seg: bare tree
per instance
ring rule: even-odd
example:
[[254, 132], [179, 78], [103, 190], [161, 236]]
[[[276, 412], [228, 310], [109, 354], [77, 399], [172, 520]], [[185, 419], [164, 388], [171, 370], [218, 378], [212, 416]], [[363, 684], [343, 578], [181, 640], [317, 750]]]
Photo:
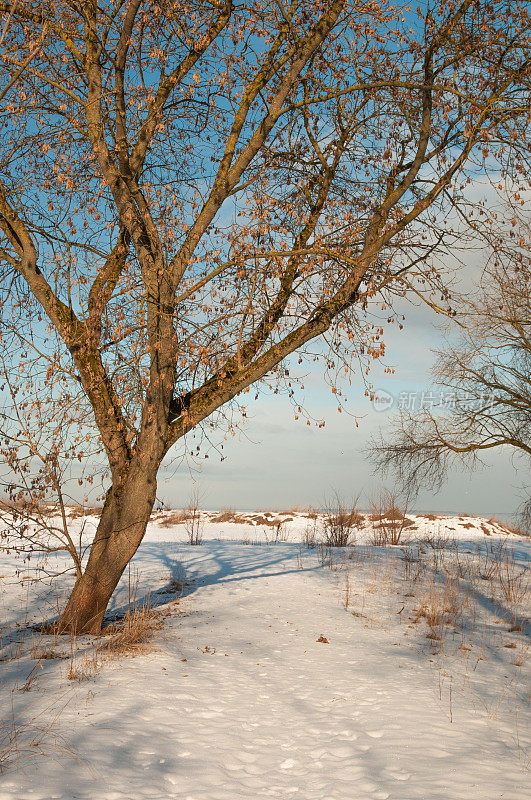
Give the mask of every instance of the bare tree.
[[[2, 329], [21, 337], [32, 354], [32, 370], [69, 378], [68, 403], [85, 414], [87, 430], [100, 440], [110, 467], [108, 490], [95, 538], [59, 623], [59, 630], [99, 632], [107, 604], [124, 570], [142, 540], [155, 499], [157, 475], [162, 460], [176, 443], [256, 382], [272, 374], [291, 382], [283, 360], [320, 335], [329, 343], [328, 367], [382, 354], [381, 327], [365, 317], [373, 301], [388, 307], [393, 295], [414, 289], [434, 305], [447, 302], [447, 291], [429, 256], [452, 245], [452, 231], [439, 223], [447, 208], [465, 210], [467, 185], [478, 177], [504, 172], [515, 192], [527, 168], [525, 147], [528, 98], [528, 12], [524, 2], [462, 0], [405, 13], [385, 0], [272, 0], [235, 4], [230, 0], [119, 0], [107, 3], [21, 0], [12, 6], [0, 3], [0, 12], [9, 17], [0, 60], [5, 89], [0, 110], [0, 256], [2, 267]], [[25, 378], [13, 363], [12, 381], [23, 387]]]
[[[401, 484], [407, 486], [440, 486], [450, 467], [457, 464], [473, 467], [482, 453], [495, 447], [508, 446], [523, 457], [526, 471], [531, 465], [531, 260], [524, 249], [513, 246], [512, 259], [498, 261], [486, 270], [479, 293], [466, 304], [459, 317], [462, 327], [459, 341], [438, 353], [433, 372], [436, 385], [441, 388], [442, 403], [433, 409], [424, 408], [412, 413], [401, 413], [392, 436], [373, 444], [372, 454], [379, 469], [394, 469]], [[530, 524], [531, 498], [523, 506], [523, 522]]]

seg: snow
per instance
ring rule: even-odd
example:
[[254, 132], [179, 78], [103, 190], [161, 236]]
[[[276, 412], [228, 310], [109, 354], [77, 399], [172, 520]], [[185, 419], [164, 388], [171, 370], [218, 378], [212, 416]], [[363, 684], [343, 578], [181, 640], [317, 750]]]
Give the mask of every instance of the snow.
[[[155, 520], [112, 602], [115, 610], [125, 605], [132, 589], [138, 605], [146, 599], [169, 612], [147, 653], [103, 660], [86, 681], [67, 680], [71, 663], [86, 664], [94, 655], [93, 640], [44, 637], [27, 626], [53, 612], [58, 593], [69, 584], [64, 576], [49, 587], [16, 576], [17, 561], [2, 555], [2, 717], [18, 724], [20, 754], [0, 777], [0, 800], [169, 800], [236, 800], [256, 798], [300, 798], [306, 800], [444, 800], [520, 800], [529, 795], [528, 756], [529, 741], [524, 632], [520, 629], [526, 601], [516, 598], [512, 607], [465, 568], [503, 542], [517, 576], [521, 574], [529, 555], [529, 542], [482, 520], [451, 518], [433, 520], [412, 516], [415, 526], [403, 548], [371, 546], [369, 528], [358, 534], [355, 546], [330, 552], [300, 543], [308, 517], [299, 511], [284, 527], [288, 540], [266, 545], [275, 529], [249, 523], [216, 523], [205, 513], [202, 545], [190, 547], [183, 524], [164, 527]], [[457, 550], [464, 601], [459, 625], [433, 626], [440, 638], [428, 639], [426, 619], [417, 613], [439, 584], [428, 580], [435, 558], [453, 560]], [[405, 578], [404, 549], [427, 563], [420, 579]], [[456, 549], [427, 544], [429, 537], [451, 537]], [[35, 659], [36, 647], [62, 654], [64, 658]], [[180, 586], [178, 603], [167, 587]]]

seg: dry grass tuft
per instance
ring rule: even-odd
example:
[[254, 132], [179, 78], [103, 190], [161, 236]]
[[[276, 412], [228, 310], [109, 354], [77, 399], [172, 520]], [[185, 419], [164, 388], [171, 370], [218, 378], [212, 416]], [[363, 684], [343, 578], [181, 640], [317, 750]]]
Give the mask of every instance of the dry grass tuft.
[[139, 609], [128, 610], [123, 619], [106, 627], [102, 633], [109, 639], [98, 647], [98, 651], [116, 656], [142, 654], [149, 651], [152, 647], [151, 640], [154, 634], [162, 628], [164, 614], [160, 611], [154, 609], [149, 606], [145, 606]]
[[190, 581], [183, 578], [170, 577], [167, 584], [163, 589], [158, 591], [158, 595], [167, 595], [175, 597], [176, 596], [180, 597], [186, 587], [190, 586]]
[[49, 755], [55, 747], [49, 740], [51, 725], [46, 728], [38, 727], [35, 723], [38, 717], [37, 713], [33, 720], [27, 721], [11, 710], [10, 714], [0, 721], [0, 775], [13, 768], [21, 762], [26, 761], [36, 756]]
[[306, 546], [311, 549], [315, 548], [319, 542], [320, 530], [320, 524], [317, 518], [317, 515], [313, 516], [309, 516], [303, 532], [303, 540]]
[[513, 613], [517, 616], [520, 606], [523, 606], [528, 594], [529, 584], [527, 576], [527, 568], [518, 566], [512, 553], [503, 552], [496, 561], [497, 573], [500, 591], [502, 597], [510, 607]]
[[44, 660], [60, 660], [65, 659], [69, 657], [67, 654], [57, 651], [52, 648], [50, 648], [35, 646], [32, 652], [32, 658], [39, 661]]
[[420, 605], [417, 611], [416, 621], [424, 617], [429, 629], [427, 637], [440, 641], [443, 637], [445, 625], [455, 625], [458, 617], [462, 612], [462, 606], [467, 603], [466, 597], [460, 593], [457, 581], [447, 578], [442, 585], [434, 582], [430, 583], [427, 592], [421, 600]]
[[100, 665], [96, 653], [85, 653], [82, 660], [79, 662], [72, 656], [69, 670], [66, 675], [68, 680], [82, 682], [92, 679], [99, 669]]

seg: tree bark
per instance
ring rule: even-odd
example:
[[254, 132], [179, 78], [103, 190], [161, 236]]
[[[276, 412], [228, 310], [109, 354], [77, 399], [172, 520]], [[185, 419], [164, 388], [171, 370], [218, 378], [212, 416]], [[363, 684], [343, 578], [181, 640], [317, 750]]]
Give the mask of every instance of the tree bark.
[[118, 490], [113, 487], [109, 490], [102, 512], [85, 571], [76, 582], [56, 627], [58, 633], [72, 633], [79, 635], [100, 633], [105, 611], [125, 569], [143, 539], [156, 497], [156, 470], [143, 471], [138, 464], [136, 469], [130, 472], [127, 482]]

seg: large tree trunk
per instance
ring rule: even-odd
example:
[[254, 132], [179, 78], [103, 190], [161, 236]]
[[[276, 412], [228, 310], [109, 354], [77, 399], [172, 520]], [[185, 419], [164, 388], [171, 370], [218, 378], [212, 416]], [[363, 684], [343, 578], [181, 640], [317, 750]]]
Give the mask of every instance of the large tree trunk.
[[107, 496], [85, 571], [75, 584], [64, 611], [57, 624], [58, 633], [95, 634], [100, 632], [105, 611], [112, 595], [127, 565], [142, 541], [154, 504], [156, 493], [156, 471], [150, 470], [150, 474], [141, 469], [136, 469], [118, 491], [111, 487]]

